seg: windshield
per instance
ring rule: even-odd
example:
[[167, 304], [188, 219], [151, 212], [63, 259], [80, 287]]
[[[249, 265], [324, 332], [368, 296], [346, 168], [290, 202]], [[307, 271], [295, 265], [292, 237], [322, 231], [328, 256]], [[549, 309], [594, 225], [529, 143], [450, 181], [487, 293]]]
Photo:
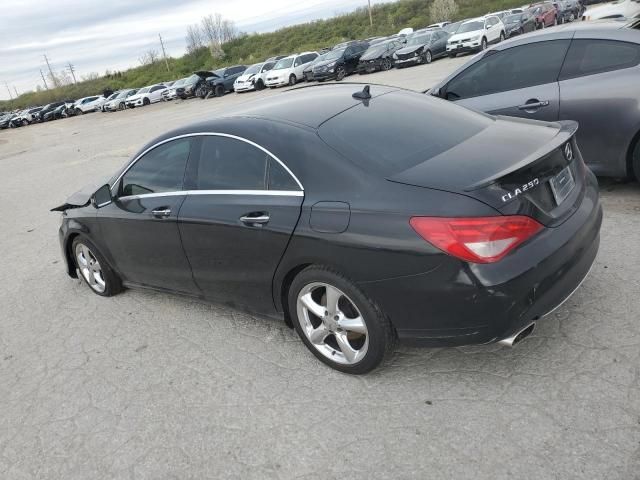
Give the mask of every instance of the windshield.
[[120, 93], [115, 93], [113, 94], [107, 98], [107, 100], [111, 100], [117, 98], [117, 97], [119, 94]]
[[262, 65], [263, 64], [255, 64], [247, 68], [243, 73], [243, 75], [248, 75], [255, 74], [259, 72]]
[[174, 82], [172, 86], [175, 87], [179, 86], [184, 84], [186, 80], [185, 78], [181, 79], [180, 79]]
[[422, 45], [430, 42], [431, 35], [429, 34], [425, 34], [427, 35], [421, 35], [415, 36], [409, 39], [407, 43], [407, 46], [418, 45]]
[[326, 60], [334, 60], [342, 57], [345, 51], [345, 49], [341, 49], [337, 50], [333, 50], [327, 53], [325, 58], [323, 59]]
[[226, 70], [226, 68], [222, 68], [213, 71], [213, 76], [216, 76], [221, 78], [225, 76], [224, 75]]
[[377, 45], [374, 47], [372, 47], [367, 50], [366, 51], [363, 56], [376, 56], [380, 55], [386, 51], [388, 45], [386, 44], [382, 44], [384, 45]]
[[518, 23], [521, 17], [521, 14], [517, 14], [515, 15], [511, 15], [506, 17], [504, 21], [506, 23]]
[[276, 70], [288, 68], [293, 64], [294, 58], [292, 57], [289, 57], [282, 59], [277, 62], [272, 70]]
[[141, 88], [138, 92], [138, 94], [141, 94], [149, 92], [150, 88], [151, 87], [143, 87], [145, 88]]
[[463, 33], [475, 31], [484, 29], [484, 21], [475, 21], [471, 22], [462, 24], [456, 33]]
[[457, 32], [462, 23], [461, 20], [460, 22], [456, 22], [448, 25], [443, 28], [447, 33], [454, 34]]

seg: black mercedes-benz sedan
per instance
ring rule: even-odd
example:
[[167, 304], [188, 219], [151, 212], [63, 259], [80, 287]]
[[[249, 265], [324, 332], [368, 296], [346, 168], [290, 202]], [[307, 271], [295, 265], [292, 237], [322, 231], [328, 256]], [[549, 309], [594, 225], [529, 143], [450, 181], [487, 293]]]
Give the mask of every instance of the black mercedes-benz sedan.
[[317, 358], [336, 369], [348, 373], [367, 373], [392, 354], [397, 339], [425, 346], [501, 343], [512, 345], [530, 333], [536, 321], [562, 303], [584, 280], [597, 254], [602, 216], [595, 177], [585, 166], [574, 137], [577, 125], [569, 121], [552, 123], [487, 116], [435, 98], [387, 86], [345, 84], [298, 88], [257, 102], [225, 116], [171, 131], [147, 144], [103, 186], [78, 192], [54, 210], [63, 211], [59, 236], [69, 276], [80, 276], [95, 294], [111, 297], [125, 287], [145, 287], [223, 302], [266, 315], [283, 317]]

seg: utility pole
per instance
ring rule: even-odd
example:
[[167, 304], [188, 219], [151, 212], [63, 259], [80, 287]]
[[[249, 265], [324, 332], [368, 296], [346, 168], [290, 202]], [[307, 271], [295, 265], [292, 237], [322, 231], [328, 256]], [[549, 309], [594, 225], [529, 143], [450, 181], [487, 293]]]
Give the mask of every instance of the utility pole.
[[165, 49], [161, 35], [160, 33], [159, 36], [164, 59], [166, 67], [168, 72], [170, 71], [168, 62]]
[[47, 65], [49, 71], [50, 77], [52, 80], [53, 81], [55, 77], [50, 65], [49, 61], [45, 53], [43, 56]]
[[10, 90], [8, 85], [6, 81], [4, 83], [10, 96], [10, 99], [13, 100], [13, 97]]
[[68, 66], [68, 69], [72, 76], [75, 85], [77, 82], [75, 75], [75, 70], [74, 66], [70, 61], [67, 66]]
[[47, 85], [46, 80], [43, 73], [41, 69], [40, 68], [40, 73], [46, 90], [48, 90], [48, 86]]
[[370, 25], [372, 28], [373, 24], [372, 15], [371, 0], [368, 0], [368, 7], [369, 15]]
[[13, 86], [16, 96], [17, 99], [19, 96], [17, 89], [15, 86], [15, 85]]

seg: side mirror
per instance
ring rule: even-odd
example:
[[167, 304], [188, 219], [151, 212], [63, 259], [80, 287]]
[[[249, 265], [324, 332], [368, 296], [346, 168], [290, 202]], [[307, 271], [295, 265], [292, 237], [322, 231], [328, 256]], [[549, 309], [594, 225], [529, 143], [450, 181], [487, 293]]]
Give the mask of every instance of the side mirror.
[[441, 89], [439, 88], [434, 88], [430, 90], [429, 93], [431, 96], [440, 97], [441, 95]]
[[109, 204], [112, 203], [113, 199], [110, 186], [107, 184], [105, 184], [96, 191], [93, 195], [91, 199], [92, 205], [96, 208], [100, 208]]

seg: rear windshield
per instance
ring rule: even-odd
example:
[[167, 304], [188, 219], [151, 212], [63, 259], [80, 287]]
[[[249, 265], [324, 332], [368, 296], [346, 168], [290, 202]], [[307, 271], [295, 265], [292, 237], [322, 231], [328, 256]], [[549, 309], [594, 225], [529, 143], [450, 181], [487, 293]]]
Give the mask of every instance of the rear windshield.
[[444, 152], [478, 133], [493, 123], [493, 118], [423, 94], [395, 91], [369, 100], [369, 106], [361, 104], [346, 111], [323, 124], [319, 130], [321, 138], [347, 158], [366, 171], [386, 177], [402, 172]]

